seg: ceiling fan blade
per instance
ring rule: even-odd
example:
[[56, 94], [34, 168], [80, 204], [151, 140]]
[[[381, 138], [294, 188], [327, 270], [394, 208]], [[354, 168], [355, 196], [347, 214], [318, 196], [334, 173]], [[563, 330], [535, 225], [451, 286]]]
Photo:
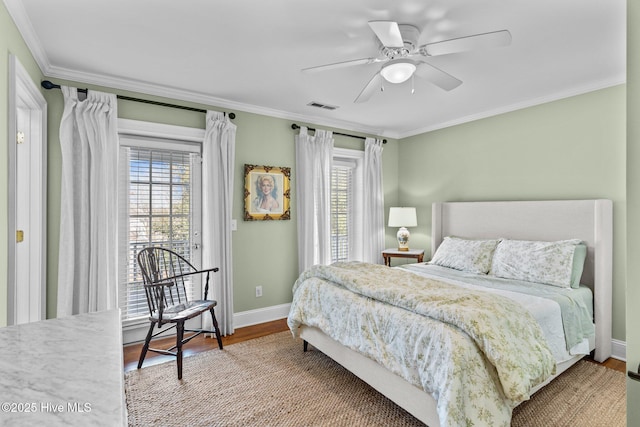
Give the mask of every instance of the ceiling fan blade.
[[420, 48], [429, 56], [443, 55], [447, 54], [498, 47], [507, 46], [511, 43], [512, 37], [508, 30], [501, 30], [499, 31], [491, 32], [462, 37], [424, 45]]
[[354, 103], [362, 103], [368, 101], [371, 97], [375, 91], [381, 87], [382, 77], [378, 71], [370, 80], [367, 84], [362, 90], [358, 96], [354, 101]]
[[351, 60], [317, 66], [302, 69], [303, 72], [311, 72], [322, 71], [340, 68], [351, 66], [374, 63], [379, 62], [379, 58], [363, 58], [359, 59]]
[[439, 69], [425, 62], [420, 61], [418, 64], [415, 74], [430, 81], [434, 84], [447, 91], [449, 91], [457, 87], [462, 84], [462, 81]]
[[369, 21], [368, 24], [381, 42], [383, 46], [387, 47], [400, 48], [404, 46], [403, 39], [398, 24], [392, 21]]

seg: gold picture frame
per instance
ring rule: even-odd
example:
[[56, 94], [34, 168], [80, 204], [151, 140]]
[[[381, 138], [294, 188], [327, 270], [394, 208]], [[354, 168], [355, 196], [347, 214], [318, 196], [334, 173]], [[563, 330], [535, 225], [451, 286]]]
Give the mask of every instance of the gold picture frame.
[[245, 178], [244, 191], [244, 221], [290, 220], [290, 168], [286, 167], [260, 166], [256, 165], [245, 164], [244, 169]]

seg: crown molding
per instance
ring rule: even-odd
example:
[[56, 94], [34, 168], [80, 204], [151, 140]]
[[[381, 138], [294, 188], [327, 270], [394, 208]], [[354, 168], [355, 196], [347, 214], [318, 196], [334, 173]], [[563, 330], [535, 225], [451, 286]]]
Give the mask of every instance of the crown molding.
[[167, 98], [173, 100], [180, 100], [213, 107], [262, 115], [271, 117], [303, 122], [330, 127], [390, 138], [396, 138], [395, 134], [384, 133], [381, 129], [367, 127], [347, 121], [332, 120], [324, 118], [285, 111], [243, 103], [233, 101], [204, 94], [130, 79], [92, 73], [81, 72], [65, 68], [52, 66], [47, 73], [47, 77], [68, 80], [79, 83], [89, 84]]
[[483, 111], [475, 114], [462, 117], [446, 122], [439, 123], [435, 125], [417, 129], [404, 133], [400, 133], [396, 138], [401, 139], [470, 122], [477, 120], [491, 117], [559, 100], [585, 94], [591, 92], [616, 86], [626, 84], [626, 75], [609, 78], [592, 84], [554, 93], [541, 97], [531, 99], [518, 103], [503, 106], [499, 108]]
[[42, 73], [46, 75], [51, 66], [47, 56], [37, 35], [29, 19], [23, 4], [20, 0], [3, 0], [6, 8], [9, 14], [14, 22], [27, 46], [39, 67]]
[[313, 126], [322, 126], [340, 129], [394, 139], [402, 139], [425, 133], [471, 122], [575, 96], [627, 83], [625, 75], [599, 81], [589, 85], [553, 93], [542, 97], [535, 98], [466, 116], [433, 125], [404, 132], [396, 132], [373, 128], [350, 122], [329, 119], [322, 117], [289, 112], [232, 101], [195, 92], [110, 76], [86, 73], [58, 67], [49, 67], [50, 71], [47, 75], [52, 78], [57, 78], [116, 89], [196, 103], [223, 109], [246, 112], [265, 116], [313, 124]]

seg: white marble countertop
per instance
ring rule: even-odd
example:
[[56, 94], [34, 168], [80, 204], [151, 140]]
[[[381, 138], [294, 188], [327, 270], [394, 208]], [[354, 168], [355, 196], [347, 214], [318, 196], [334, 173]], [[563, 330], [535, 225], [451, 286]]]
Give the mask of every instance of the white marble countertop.
[[119, 309], [0, 328], [0, 425], [7, 426], [115, 426], [126, 425], [121, 323]]

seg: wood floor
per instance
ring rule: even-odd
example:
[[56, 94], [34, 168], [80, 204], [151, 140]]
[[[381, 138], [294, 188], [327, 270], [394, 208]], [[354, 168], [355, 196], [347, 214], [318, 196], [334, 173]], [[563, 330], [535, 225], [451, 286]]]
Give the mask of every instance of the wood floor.
[[[626, 362], [617, 359], [611, 358], [610, 358], [601, 364], [609, 368], [625, 373], [627, 372], [626, 366]], [[599, 363], [597, 362], [593, 361], [595, 362], [593, 363]]]
[[[288, 330], [286, 319], [278, 320], [257, 325], [236, 329], [233, 335], [222, 337], [223, 345], [224, 346]], [[219, 348], [218, 347], [216, 338], [206, 338], [201, 335], [195, 338], [183, 347], [183, 358], [197, 353]], [[124, 345], [124, 372], [136, 369], [142, 346], [142, 343], [138, 344]], [[143, 366], [144, 367], [176, 359], [171, 356], [166, 356], [149, 352], [148, 351]], [[175, 337], [171, 338], [153, 340], [151, 345], [157, 348], [164, 348], [171, 347], [175, 342]]]
[[[260, 337], [271, 334], [288, 330], [286, 319], [281, 319], [275, 321], [237, 329], [233, 335], [222, 338], [224, 346]], [[186, 357], [200, 352], [217, 349], [217, 342], [215, 338], [206, 338], [200, 336], [195, 338], [183, 347], [183, 355]], [[137, 364], [142, 344], [132, 344], [124, 347], [124, 371], [126, 372], [137, 368]], [[170, 356], [160, 355], [148, 352], [143, 365], [144, 367], [176, 359]], [[621, 372], [626, 373], [626, 362], [612, 358], [608, 358], [602, 365]], [[171, 346], [175, 340], [175, 338], [154, 340], [152, 344], [160, 348]]]

